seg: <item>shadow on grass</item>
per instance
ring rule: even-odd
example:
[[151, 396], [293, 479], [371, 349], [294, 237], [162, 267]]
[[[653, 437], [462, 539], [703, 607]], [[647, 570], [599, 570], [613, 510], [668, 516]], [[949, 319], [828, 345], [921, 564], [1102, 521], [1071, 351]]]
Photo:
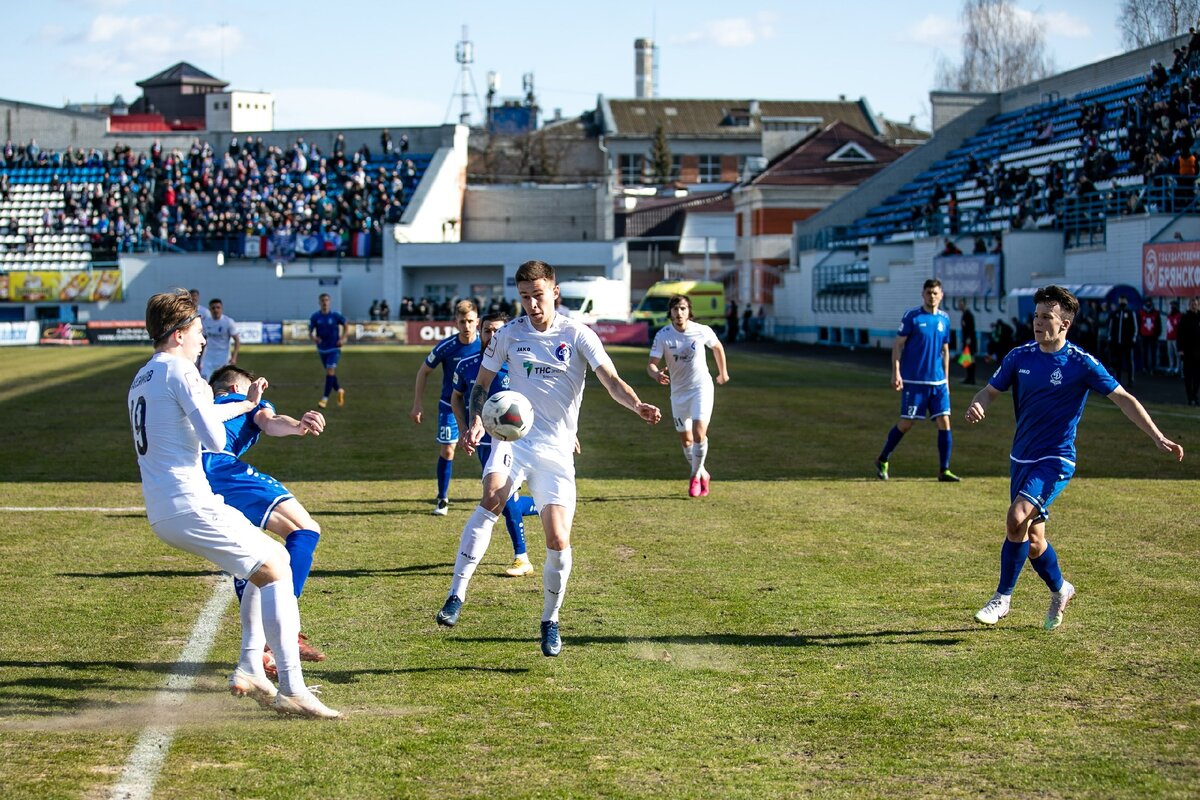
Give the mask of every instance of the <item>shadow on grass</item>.
[[125, 571], [90, 573], [84, 572], [59, 573], [55, 577], [121, 579], [130, 578], [146, 578], [217, 577], [225, 574], [219, 570], [139, 570], [135, 571]]
[[[97, 698], [96, 693], [133, 692], [140, 694], [166, 692], [187, 694], [212, 692], [209, 687], [197, 686], [187, 689], [122, 685], [106, 675], [90, 674], [67, 677], [44, 675], [16, 678], [0, 682], [0, 715], [53, 715], [82, 708], [119, 708], [122, 702]], [[10, 661], [0, 661], [0, 669], [68, 670], [89, 673], [104, 673], [109, 671], [191, 675], [213, 674], [223, 676], [230, 669], [227, 663], [214, 661], [192, 662], [78, 661]], [[65, 697], [57, 693], [69, 693]]]
[[433, 575], [448, 575], [453, 566], [450, 562], [439, 564], [411, 565], [380, 569], [366, 568], [359, 568], [339, 570], [315, 569], [309, 574], [312, 577], [353, 578], [378, 576], [412, 574]]
[[[505, 675], [523, 675], [530, 672], [529, 668], [501, 667], [493, 667], [473, 665], [457, 665], [453, 666], [436, 666], [403, 668], [371, 669], [323, 670], [319, 673], [320, 683], [339, 685], [354, 683], [357, 678], [365, 676], [381, 676], [432, 673], [487, 673]], [[317, 675], [313, 672], [315, 680]]]
[[[947, 634], [959, 634], [982, 630], [973, 626], [955, 629], [931, 630], [889, 630], [806, 635], [800, 633], [779, 635], [725, 634], [672, 635], [660, 636], [614, 636], [574, 635], [564, 630], [563, 637], [565, 643], [583, 646], [601, 645], [655, 644], [736, 646], [741, 647], [863, 647], [878, 644], [917, 644], [942, 647], [960, 644], [965, 638]], [[525, 637], [461, 637], [458, 641], [486, 643], [530, 641]], [[897, 641], [879, 641], [893, 638]]]

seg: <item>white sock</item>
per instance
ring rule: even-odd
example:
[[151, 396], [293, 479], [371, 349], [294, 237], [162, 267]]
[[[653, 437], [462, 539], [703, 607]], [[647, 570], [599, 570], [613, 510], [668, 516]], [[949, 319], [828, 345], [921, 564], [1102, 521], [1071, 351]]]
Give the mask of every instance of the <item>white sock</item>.
[[261, 588], [261, 617], [266, 639], [274, 654], [278, 671], [280, 691], [288, 695], [296, 695], [307, 692], [302, 673], [298, 645], [300, 622], [298, 606], [293, 590], [290, 572], [280, 579]]
[[686, 445], [681, 447], [689, 466], [692, 475], [694, 475], [695, 471], [693, 451], [693, 445]]
[[242, 643], [238, 668], [247, 673], [265, 678], [263, 659], [263, 651], [266, 640], [262, 621], [260, 589], [248, 580], [241, 595], [240, 616], [242, 631]]
[[704, 474], [704, 466], [708, 450], [708, 440], [706, 437], [703, 441], [695, 442], [692, 448], [693, 454], [692, 458], [694, 466], [694, 470], [693, 475], [699, 475]]
[[558, 621], [559, 612], [565, 595], [565, 590], [572, 566], [572, 549], [568, 547], [561, 551], [557, 551], [547, 548], [547, 554], [543, 572], [544, 596], [544, 604], [542, 621]]
[[472, 576], [489, 545], [493, 527], [499, 516], [488, 511], [481, 506], [477, 506], [464, 527], [457, 556], [450, 590], [450, 594], [465, 600], [467, 588]]

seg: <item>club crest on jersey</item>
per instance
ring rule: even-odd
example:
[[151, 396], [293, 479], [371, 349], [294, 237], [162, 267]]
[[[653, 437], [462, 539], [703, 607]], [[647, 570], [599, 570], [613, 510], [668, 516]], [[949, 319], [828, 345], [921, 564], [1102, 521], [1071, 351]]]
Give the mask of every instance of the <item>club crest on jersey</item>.
[[1060, 368], [1056, 368], [1050, 376], [1050, 383], [1055, 386], [1061, 385], [1063, 380], [1063, 375]]
[[571, 346], [564, 342], [557, 346], [554, 352], [555, 358], [565, 365], [569, 366], [571, 358]]

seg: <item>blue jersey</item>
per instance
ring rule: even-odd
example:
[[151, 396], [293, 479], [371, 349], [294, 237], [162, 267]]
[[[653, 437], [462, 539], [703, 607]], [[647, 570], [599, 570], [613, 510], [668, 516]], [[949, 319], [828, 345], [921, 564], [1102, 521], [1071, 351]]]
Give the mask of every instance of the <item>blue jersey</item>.
[[315, 329], [318, 339], [317, 350], [332, 350], [338, 348], [339, 335], [341, 326], [346, 324], [346, 319], [339, 313], [335, 311], [324, 313], [317, 311], [312, 314], [309, 327], [310, 335]]
[[[257, 442], [262, 432], [260, 427], [255, 423], [254, 418], [260, 409], [266, 409], [274, 411], [274, 406], [268, 401], [262, 400], [255, 408], [224, 423], [227, 439], [225, 448], [222, 452], [240, 458]], [[244, 394], [230, 393], [216, 398], [214, 402], [218, 405], [243, 401], [247, 398]]]
[[942, 384], [947, 382], [943, 360], [943, 351], [948, 344], [951, 330], [949, 316], [940, 309], [934, 313], [926, 312], [922, 305], [908, 311], [903, 315], [898, 331], [898, 336], [907, 337], [900, 355], [900, 374], [904, 383], [927, 384]]
[[448, 404], [454, 387], [454, 375], [460, 361], [466, 357], [480, 355], [481, 351], [478, 335], [468, 344], [463, 344], [456, 334], [439, 342], [431, 351], [425, 360], [425, 364], [432, 369], [441, 364], [443, 371], [443, 379], [440, 400]]
[[[464, 404], [469, 404], [471, 391], [476, 381], [482, 361], [482, 353], [460, 359], [453, 378], [453, 390], [460, 392], [464, 398]], [[495, 376], [488, 391], [488, 398], [499, 392], [510, 388], [510, 382], [506, 363]], [[491, 443], [491, 438], [490, 434], [485, 433], [481, 443]]]
[[1029, 463], [1045, 459], [1059, 459], [1073, 465], [1076, 457], [1075, 442], [1077, 425], [1082, 415], [1089, 389], [1107, 396], [1120, 385], [1095, 357], [1070, 342], [1055, 353], [1044, 353], [1036, 343], [1031, 342], [1012, 349], [989, 381], [990, 385], [1001, 392], [1012, 388], [1016, 420], [1016, 428], [1011, 456], [1014, 462]]

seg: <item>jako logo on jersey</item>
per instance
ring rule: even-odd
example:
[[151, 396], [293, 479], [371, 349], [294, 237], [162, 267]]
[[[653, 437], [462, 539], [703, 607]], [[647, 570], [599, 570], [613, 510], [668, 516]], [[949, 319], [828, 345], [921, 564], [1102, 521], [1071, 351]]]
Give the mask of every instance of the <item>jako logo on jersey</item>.
[[1022, 368], [1018, 370], [1019, 374], [1024, 374], [1029, 375], [1030, 373], [1031, 375], [1030, 370]]
[[1057, 367], [1050, 377], [1050, 383], [1055, 386], [1060, 386], [1063, 380], [1063, 375], [1060, 368], [1059, 370]]
[[569, 344], [565, 343], [560, 343], [556, 348], [554, 353], [557, 360], [561, 361], [566, 365], [570, 365], [571, 355], [571, 348]]

